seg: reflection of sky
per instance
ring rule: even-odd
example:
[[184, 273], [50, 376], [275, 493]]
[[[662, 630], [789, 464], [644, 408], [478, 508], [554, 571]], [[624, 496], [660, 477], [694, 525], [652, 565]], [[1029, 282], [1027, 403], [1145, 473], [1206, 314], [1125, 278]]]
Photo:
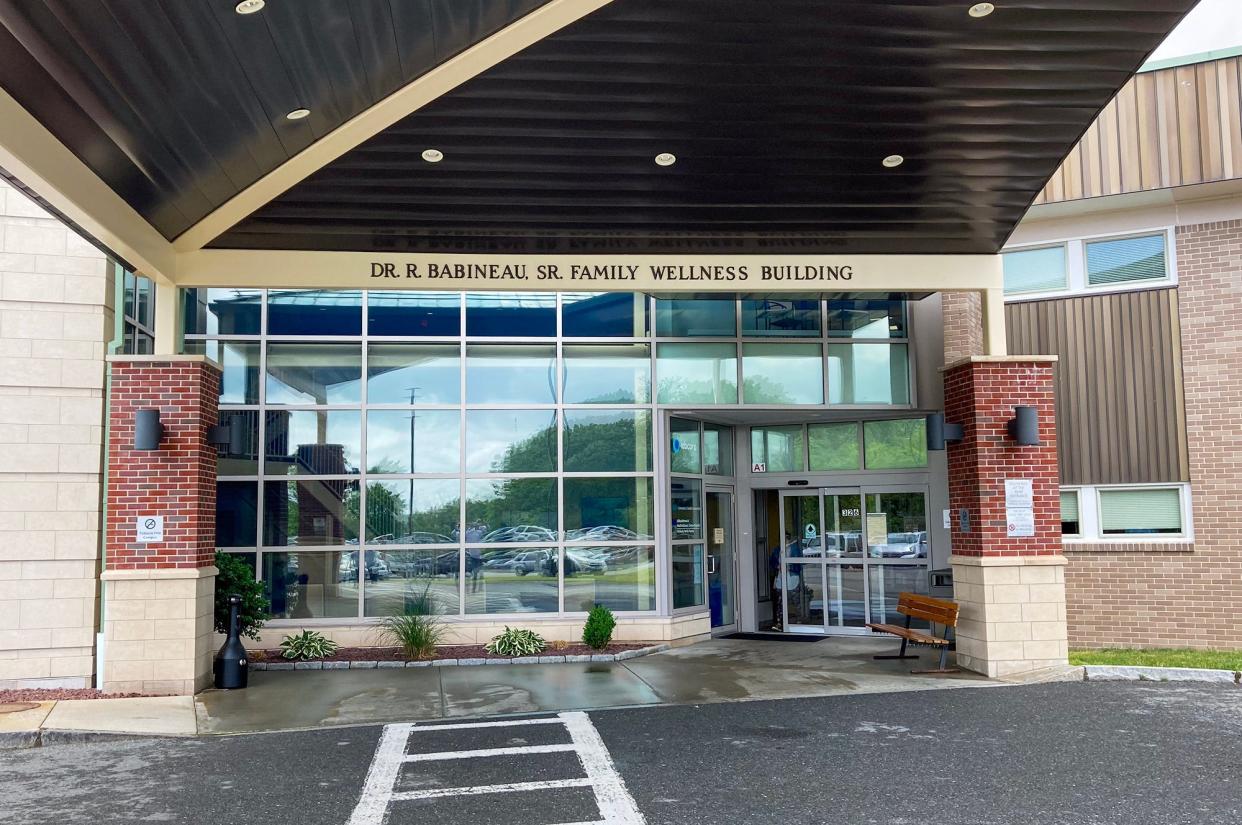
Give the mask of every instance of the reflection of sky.
[[[879, 404], [908, 403], [904, 393], [899, 398], [895, 398], [891, 367], [893, 363], [904, 364], [905, 347], [901, 345], [873, 344], [829, 346], [829, 373], [830, 403]], [[846, 369], [845, 358], [852, 359], [852, 366]], [[847, 378], [853, 382], [847, 387]], [[904, 367], [898, 372], [905, 373]]]
[[822, 353], [818, 344], [788, 344], [754, 345], [748, 344], [743, 347], [743, 370], [746, 403], [819, 404], [823, 402], [822, 391]]
[[319, 403], [338, 404], [359, 403], [361, 399], [361, 352], [359, 347], [350, 345], [287, 344], [270, 344], [268, 351], [268, 372], [266, 385], [267, 403], [290, 404], [304, 404]]
[[[479, 411], [467, 411], [466, 466], [467, 472], [492, 472], [510, 445], [522, 442], [555, 426], [555, 412], [548, 410], [499, 410]], [[542, 466], [535, 468], [514, 467], [507, 470], [515, 472], [550, 471], [555, 469], [555, 436], [548, 439], [550, 454]]]
[[[417, 513], [435, 510], [458, 501], [460, 496], [460, 482], [456, 479], [414, 479], [416, 480], [368, 481], [368, 488], [383, 487], [392, 493], [395, 498], [402, 502], [408, 512]], [[411, 482], [413, 486], [413, 507], [410, 507]]]
[[614, 403], [644, 403], [650, 400], [650, 369], [649, 350], [646, 344], [634, 347], [565, 347], [565, 403], [590, 403], [601, 400]]
[[[288, 448], [290, 456], [295, 455], [299, 446], [324, 443], [344, 445], [346, 465], [353, 471], [360, 465], [360, 413], [356, 411], [293, 411], [288, 413]], [[321, 419], [326, 420], [325, 438], [321, 441], [319, 435]], [[269, 418], [269, 442], [275, 434], [275, 423]]]
[[373, 410], [368, 413], [367, 422], [368, 464], [372, 473], [383, 464], [384, 471], [399, 472], [410, 472], [411, 451], [410, 432], [412, 420], [414, 431], [414, 472], [437, 473], [450, 473], [459, 471], [460, 417], [458, 411], [430, 410]]
[[459, 350], [456, 345], [419, 347], [379, 345], [370, 347], [368, 361], [368, 402], [372, 404], [407, 404], [412, 402], [427, 404], [457, 404], [460, 399], [460, 363]]
[[549, 404], [555, 402], [555, 369], [554, 347], [486, 347], [480, 346], [467, 349], [467, 402], [472, 403], [520, 403]]

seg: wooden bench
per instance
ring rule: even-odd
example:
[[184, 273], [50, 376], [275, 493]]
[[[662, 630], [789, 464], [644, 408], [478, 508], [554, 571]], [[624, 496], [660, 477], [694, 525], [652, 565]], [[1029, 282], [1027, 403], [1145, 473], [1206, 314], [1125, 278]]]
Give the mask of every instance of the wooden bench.
[[[897, 612], [905, 616], [904, 626], [868, 622], [867, 628], [901, 637], [900, 652], [895, 655], [875, 655], [874, 659], [917, 659], [918, 655], [906, 655], [907, 644], [936, 647], [940, 649], [939, 668], [932, 670], [915, 670], [911, 673], [947, 673], [958, 672], [958, 668], [946, 668], [947, 654], [952, 641], [949, 637], [949, 629], [956, 627], [959, 605], [955, 602], [907, 592], [899, 593]], [[922, 619], [945, 626], [945, 637], [940, 637], [910, 628], [912, 618]]]

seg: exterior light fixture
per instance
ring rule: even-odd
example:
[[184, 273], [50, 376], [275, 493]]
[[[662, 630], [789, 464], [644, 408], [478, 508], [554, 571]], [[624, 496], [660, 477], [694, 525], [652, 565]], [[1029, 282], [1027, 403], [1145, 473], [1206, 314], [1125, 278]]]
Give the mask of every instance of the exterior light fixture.
[[233, 414], [229, 419], [227, 423], [211, 428], [208, 434], [208, 442], [224, 451], [228, 455], [244, 455], [247, 449], [246, 425], [243, 415]]
[[896, 168], [900, 166], [904, 163], [905, 159], [902, 155], [897, 154], [893, 154], [883, 158], [882, 165], [886, 168]]
[[968, 11], [969, 16], [973, 18], [982, 18], [992, 14], [995, 10], [995, 5], [990, 2], [980, 2], [971, 6]]
[[287, 119], [295, 121], [303, 119], [310, 115], [310, 110], [306, 108], [298, 108], [289, 112], [286, 116]]
[[146, 451], [158, 450], [164, 431], [160, 418], [160, 409], [142, 409], [135, 412], [134, 423], [133, 449]]
[[265, 0], [242, 0], [235, 5], [235, 12], [240, 15], [248, 15], [253, 14], [263, 9], [265, 5]]
[[421, 156], [423, 160], [429, 163], [438, 163], [444, 159], [444, 154], [441, 150], [433, 148], [429, 148], [422, 151]]
[[946, 423], [944, 413], [934, 413], [926, 416], [926, 443], [928, 451], [945, 451], [947, 441], [961, 441], [964, 437], [962, 424]]
[[1039, 426], [1038, 409], [1032, 406], [1014, 406], [1015, 417], [1008, 421], [1007, 428], [1009, 435], [1021, 446], [1042, 446], [1038, 430]]
[[655, 156], [654, 161], [658, 166], [665, 167], [669, 167], [675, 164], [677, 160], [676, 156], [672, 153], [664, 152]]

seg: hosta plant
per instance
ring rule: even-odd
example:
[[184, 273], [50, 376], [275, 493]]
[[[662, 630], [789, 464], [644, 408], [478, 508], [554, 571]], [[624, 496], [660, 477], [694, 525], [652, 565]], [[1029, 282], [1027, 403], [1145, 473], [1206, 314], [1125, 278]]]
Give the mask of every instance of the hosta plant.
[[280, 644], [282, 658], [305, 661], [324, 658], [336, 652], [339, 646], [321, 634], [310, 630], [304, 630], [301, 634], [287, 636]]
[[535, 655], [540, 653], [547, 647], [544, 639], [536, 633], [527, 629], [505, 627], [505, 631], [492, 639], [484, 648], [491, 654], [514, 657]]

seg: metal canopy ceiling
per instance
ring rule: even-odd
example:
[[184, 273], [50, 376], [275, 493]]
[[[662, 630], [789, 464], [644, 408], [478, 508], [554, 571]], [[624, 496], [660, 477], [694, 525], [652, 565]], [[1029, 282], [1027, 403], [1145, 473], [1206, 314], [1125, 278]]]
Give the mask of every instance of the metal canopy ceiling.
[[[591, 253], [995, 253], [1078, 136], [1195, 0], [1013, 0], [983, 19], [970, 18], [966, 0], [615, 0], [427, 105], [289, 189], [209, 244], [218, 248]], [[447, 57], [543, 3], [528, 0], [268, 0], [260, 27], [233, 12], [234, 0], [0, 0], [0, 83], [170, 240], [245, 186], [343, 121]], [[306, 121], [286, 122], [284, 113], [303, 105], [313, 111]], [[421, 160], [426, 147], [445, 153], [438, 165]], [[889, 153], [907, 158], [897, 170], [880, 165]], [[678, 156], [671, 168], [652, 162], [661, 151]]]

